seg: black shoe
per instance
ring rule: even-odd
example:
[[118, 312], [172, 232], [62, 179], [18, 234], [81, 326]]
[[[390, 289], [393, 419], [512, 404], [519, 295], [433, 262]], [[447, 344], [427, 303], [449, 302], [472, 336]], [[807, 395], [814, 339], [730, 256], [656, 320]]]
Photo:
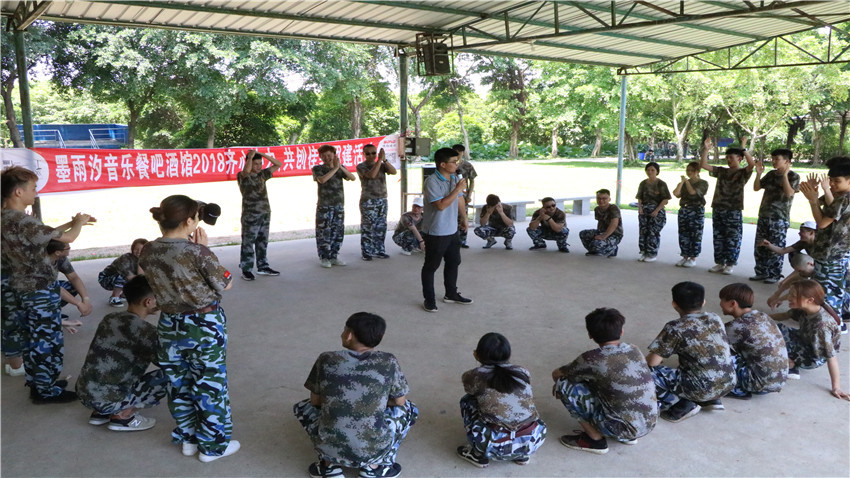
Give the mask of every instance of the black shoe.
[[769, 277], [765, 279], [764, 278], [763, 283], [768, 284], [774, 284], [778, 282], [779, 282], [780, 278], [778, 277]]
[[751, 281], [763, 281], [769, 277], [761, 275], [759, 274], [749, 277], [750, 282]]
[[799, 380], [800, 378], [800, 373], [799, 368], [795, 367], [791, 368], [789, 368], [787, 375], [787, 379]]
[[372, 468], [369, 466], [360, 467], [359, 472], [359, 478], [391, 478], [398, 477], [401, 473], [402, 468], [400, 464], [394, 463], [391, 465], [380, 465], [376, 468]]
[[375, 257], [382, 259], [387, 259], [391, 257], [388, 254], [384, 253], [379, 253], [374, 256]]
[[271, 276], [279, 276], [280, 272], [273, 269], [267, 266], [266, 267], [258, 268], [257, 273], [258, 275]]
[[682, 399], [674, 405], [668, 411], [661, 412], [660, 417], [665, 420], [675, 423], [678, 423], [699, 413], [702, 408], [695, 403], [686, 399]]
[[[68, 384], [68, 381], [63, 379], [62, 379], [55, 381], [55, 385], [62, 388], [66, 388]], [[35, 386], [30, 386], [30, 398], [33, 399], [39, 396]]]
[[699, 402], [697, 403], [702, 409], [719, 411], [722, 410], [726, 410], [720, 399], [714, 399], [716, 400], [711, 400], [703, 402]]
[[50, 396], [46, 397], [42, 396], [36, 392], [32, 400], [34, 404], [68, 403], [75, 401], [79, 398], [75, 392], [67, 390], [63, 390], [61, 393], [55, 396]]
[[249, 270], [243, 270], [241, 274], [241, 276], [244, 280], [249, 281], [254, 281], [255, 277], [253, 273]]
[[568, 248], [559, 248], [559, 252], [565, 253], [569, 253], [570, 252]]
[[426, 300], [423, 304], [423, 308], [425, 311], [435, 313], [433, 312], [438, 312], [438, 308], [435, 303], [430, 303]]
[[362, 253], [361, 259], [364, 261], [370, 261], [372, 260], [372, 256], [368, 255], [364, 253], [363, 255]]
[[743, 400], [749, 400], [753, 397], [751, 392], [737, 392], [731, 391], [724, 397], [729, 398]]
[[608, 452], [607, 441], [604, 436], [598, 440], [594, 440], [584, 432], [577, 435], [564, 435], [560, 437], [560, 443], [564, 446], [571, 449], [589, 452], [596, 454], [604, 454]]
[[546, 249], [546, 244], [536, 244], [529, 248], [529, 250]]
[[490, 461], [487, 457], [483, 457], [476, 453], [474, 449], [468, 445], [463, 446], [459, 446], [456, 452], [459, 457], [470, 463], [475, 466], [480, 468], [484, 468], [488, 466]]
[[473, 300], [462, 296], [458, 293], [454, 294], [456, 295], [450, 296], [444, 296], [443, 301], [446, 303], [451, 303], [467, 305], [472, 304]]
[[466, 249], [470, 248], [469, 247], [469, 246], [466, 242], [462, 242], [464, 243], [461, 243], [460, 247]]
[[344, 476], [342, 468], [336, 465], [328, 464], [327, 465], [320, 461], [321, 462], [312, 463], [308, 468], [308, 473], [313, 478], [325, 478], [340, 477]]

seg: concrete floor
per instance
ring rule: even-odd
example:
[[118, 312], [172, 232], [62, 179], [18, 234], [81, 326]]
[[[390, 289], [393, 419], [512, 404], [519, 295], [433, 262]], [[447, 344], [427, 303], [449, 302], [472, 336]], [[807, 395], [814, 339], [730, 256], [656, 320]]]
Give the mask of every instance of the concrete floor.
[[[462, 293], [476, 300], [472, 307], [439, 303], [439, 314], [422, 312], [419, 277], [422, 255], [403, 257], [389, 240], [390, 260], [359, 261], [359, 236], [346, 236], [341, 255], [350, 265], [329, 270], [319, 268], [312, 239], [270, 244], [271, 265], [283, 271], [281, 276], [248, 283], [238, 279], [222, 301], [229, 320], [229, 375], [235, 438], [242, 442], [241, 452], [207, 465], [183, 456], [169, 440], [173, 423], [165, 403], [144, 413], [159, 421], [150, 431], [121, 434], [87, 424], [88, 412], [79, 403], [37, 406], [30, 404], [22, 378], [2, 376], [2, 476], [7, 477], [81, 476], [86, 477], [165, 476], [187, 477], [302, 476], [315, 457], [307, 437], [291, 413], [292, 404], [308, 395], [302, 385], [317, 354], [340, 348], [339, 335], [346, 317], [361, 310], [379, 313], [388, 321], [388, 330], [380, 349], [397, 354], [411, 386], [410, 398], [420, 407], [421, 416], [402, 446], [398, 459], [407, 476], [847, 476], [850, 469], [850, 404], [830, 396], [827, 367], [803, 372], [801, 380], [789, 382], [783, 392], [744, 401], [725, 399], [726, 411], [702, 413], [678, 425], [663, 421], [635, 447], [609, 442], [610, 453], [600, 456], [569, 450], [559, 445], [558, 437], [579, 427], [551, 394], [550, 371], [595, 346], [586, 335], [582, 318], [596, 306], [618, 307], [627, 317], [624, 340], [645, 350], [665, 322], [676, 317], [670, 305], [670, 287], [681, 280], [695, 280], [707, 287], [707, 309], [719, 313], [717, 294], [722, 285], [751, 276], [754, 226], [746, 224], [742, 259], [733, 276], [711, 275], [710, 223], [706, 227], [704, 251], [696, 269], [673, 268], [678, 256], [675, 216], [669, 216], [658, 263], [638, 263], [636, 212], [625, 211], [626, 236], [616, 259], [585, 257], [578, 236], [579, 230], [596, 226], [591, 216], [568, 216], [573, 254], [559, 254], [551, 244], [547, 251], [526, 251], [530, 243], [520, 222], [514, 251], [505, 251], [500, 243], [491, 250], [482, 250], [483, 241], [470, 235], [471, 248], [463, 252], [460, 281]], [[531, 369], [538, 409], [550, 428], [547, 442], [525, 467], [496, 462], [481, 471], [454, 456], [455, 447], [466, 442], [457, 404], [462, 392], [460, 373], [476, 365], [471, 353], [481, 335], [489, 331], [500, 331], [512, 341], [515, 362]], [[107, 293], [98, 287], [95, 277], [110, 259], [74, 262], [95, 300], [95, 309], [78, 334], [66, 337], [65, 375], [77, 375], [98, 320], [113, 310], [106, 305]], [[238, 246], [214, 249], [224, 264], [236, 271]], [[843, 387], [850, 390], [847, 338], [840, 357]], [[752, 282], [760, 309], [774, 286]], [[346, 476], [356, 476], [356, 470], [346, 470]]]

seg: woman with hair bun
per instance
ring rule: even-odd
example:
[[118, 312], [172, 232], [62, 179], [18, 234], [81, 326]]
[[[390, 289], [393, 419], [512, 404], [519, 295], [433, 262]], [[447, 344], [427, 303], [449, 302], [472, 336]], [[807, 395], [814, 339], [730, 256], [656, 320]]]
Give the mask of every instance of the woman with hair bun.
[[177, 424], [172, 433], [173, 442], [182, 445], [182, 453], [188, 457], [199, 453], [200, 462], [208, 462], [234, 453], [240, 449], [239, 441], [231, 440], [232, 424], [226, 372], [226, 316], [220, 305], [221, 292], [231, 287], [232, 274], [219, 263], [217, 256], [207, 247], [207, 234], [198, 226], [200, 204], [183, 194], [166, 197], [159, 206], [149, 209], [163, 232], [161, 237], [145, 245], [138, 261], [149, 281], [161, 311], [158, 329], [159, 346], [158, 361], [170, 382], [169, 408]]

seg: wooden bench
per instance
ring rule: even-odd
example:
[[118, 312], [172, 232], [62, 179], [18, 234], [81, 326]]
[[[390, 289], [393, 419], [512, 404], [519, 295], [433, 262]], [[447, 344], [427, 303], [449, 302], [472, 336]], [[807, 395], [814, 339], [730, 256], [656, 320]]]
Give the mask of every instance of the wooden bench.
[[[515, 222], [526, 222], [527, 206], [534, 204], [537, 200], [525, 201], [508, 201], [502, 200], [501, 203], [512, 206], [515, 214]], [[478, 225], [478, 220], [477, 215], [481, 208], [487, 204], [485, 202], [480, 204], [472, 204], [471, 206], [474, 210], [471, 217], [471, 221], [476, 225]]]
[[572, 214], [577, 215], [586, 215], [590, 213], [590, 203], [592, 199], [595, 199], [595, 196], [577, 196], [573, 197], [568, 197], [554, 198], [557, 204], [564, 204], [564, 210], [566, 210], [566, 203], [572, 201]]

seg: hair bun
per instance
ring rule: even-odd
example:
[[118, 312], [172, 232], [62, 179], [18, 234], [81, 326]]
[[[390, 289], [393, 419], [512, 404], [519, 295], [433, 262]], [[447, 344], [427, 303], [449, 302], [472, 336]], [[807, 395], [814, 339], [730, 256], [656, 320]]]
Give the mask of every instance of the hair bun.
[[153, 219], [157, 221], [161, 221], [163, 220], [161, 208], [159, 207], [151, 207], [149, 211], [151, 212]]

